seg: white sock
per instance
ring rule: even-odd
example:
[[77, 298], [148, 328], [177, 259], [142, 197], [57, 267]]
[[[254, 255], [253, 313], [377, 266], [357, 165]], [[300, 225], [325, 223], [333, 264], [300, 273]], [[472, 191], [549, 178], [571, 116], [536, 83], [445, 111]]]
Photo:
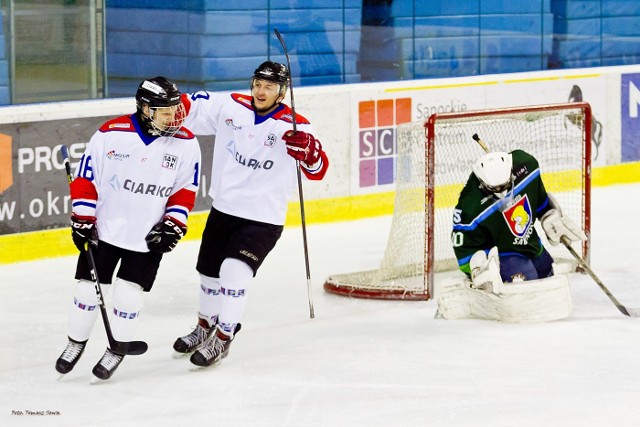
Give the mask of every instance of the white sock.
[[220, 301], [219, 328], [227, 335], [232, 337], [236, 326], [241, 320], [245, 310], [247, 302], [247, 288], [253, 278], [253, 271], [249, 265], [242, 261], [232, 258], [226, 258], [223, 262], [220, 268]]
[[200, 277], [201, 282], [199, 294], [199, 318], [206, 320], [210, 326], [215, 325], [218, 319], [219, 310], [220, 288], [220, 279], [207, 276], [201, 274]]
[[68, 336], [77, 341], [85, 341], [89, 338], [90, 334], [100, 310], [99, 303], [95, 290], [94, 283], [85, 280], [81, 280], [77, 283], [73, 301], [69, 308], [68, 317]]
[[119, 341], [132, 341], [137, 328], [140, 312], [143, 306], [143, 291], [141, 286], [135, 283], [117, 278], [114, 283], [113, 308], [110, 318], [111, 327], [114, 338]]

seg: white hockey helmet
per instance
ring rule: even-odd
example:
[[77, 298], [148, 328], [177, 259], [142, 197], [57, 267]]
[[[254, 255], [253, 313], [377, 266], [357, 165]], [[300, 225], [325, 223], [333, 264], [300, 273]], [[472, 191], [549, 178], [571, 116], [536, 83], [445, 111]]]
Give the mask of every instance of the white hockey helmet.
[[510, 153], [502, 152], [492, 152], [486, 154], [476, 161], [473, 166], [473, 172], [479, 180], [482, 187], [488, 191], [495, 194], [500, 197], [504, 196], [510, 188], [512, 184], [512, 157]]

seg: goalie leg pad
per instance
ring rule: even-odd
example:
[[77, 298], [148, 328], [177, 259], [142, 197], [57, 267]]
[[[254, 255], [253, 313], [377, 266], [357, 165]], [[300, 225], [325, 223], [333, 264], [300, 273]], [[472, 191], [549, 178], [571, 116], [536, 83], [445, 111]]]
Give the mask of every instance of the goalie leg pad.
[[471, 317], [517, 323], [522, 322], [543, 322], [563, 319], [570, 315], [572, 306], [568, 279], [566, 275], [558, 275], [547, 278], [503, 285], [502, 293], [498, 295], [474, 289], [470, 289], [471, 307]]
[[451, 279], [438, 284], [437, 293], [437, 311], [435, 317], [437, 319], [450, 319], [450, 320], [467, 318], [471, 317], [471, 311], [470, 300], [468, 294], [471, 281], [465, 277], [459, 278]]

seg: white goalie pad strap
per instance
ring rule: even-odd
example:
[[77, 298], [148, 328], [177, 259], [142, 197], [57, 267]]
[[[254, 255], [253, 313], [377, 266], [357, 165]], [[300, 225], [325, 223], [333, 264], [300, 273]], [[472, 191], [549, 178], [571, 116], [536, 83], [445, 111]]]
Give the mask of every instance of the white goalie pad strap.
[[444, 283], [439, 287], [437, 318], [451, 319], [472, 318], [500, 321], [514, 323], [554, 321], [568, 317], [571, 312], [571, 298], [568, 279], [566, 275], [557, 275], [549, 278], [515, 283], [503, 284], [498, 294], [479, 289], [470, 288], [470, 282], [467, 278], [459, 279], [455, 282]]

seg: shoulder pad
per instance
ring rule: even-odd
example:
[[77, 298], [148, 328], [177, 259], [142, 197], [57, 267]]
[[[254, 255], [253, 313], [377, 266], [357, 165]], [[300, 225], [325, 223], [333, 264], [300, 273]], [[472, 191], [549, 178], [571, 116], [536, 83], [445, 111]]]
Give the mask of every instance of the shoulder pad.
[[184, 127], [181, 127], [176, 133], [173, 137], [179, 139], [192, 139], [194, 138], [194, 134], [188, 129]]
[[[284, 108], [272, 116], [275, 120], [282, 120], [288, 123], [293, 123], [293, 115], [292, 109], [288, 106], [283, 104]], [[296, 112], [296, 124], [310, 124], [310, 122], [304, 117]]]
[[233, 100], [237, 103], [242, 105], [247, 108], [253, 110], [253, 107], [251, 101], [252, 101], [252, 97], [250, 96], [238, 93], [232, 93], [231, 96]]
[[129, 115], [121, 116], [117, 118], [110, 120], [106, 122], [100, 127], [99, 131], [102, 132], [120, 131], [131, 132], [136, 132], [135, 126], [133, 124]]

